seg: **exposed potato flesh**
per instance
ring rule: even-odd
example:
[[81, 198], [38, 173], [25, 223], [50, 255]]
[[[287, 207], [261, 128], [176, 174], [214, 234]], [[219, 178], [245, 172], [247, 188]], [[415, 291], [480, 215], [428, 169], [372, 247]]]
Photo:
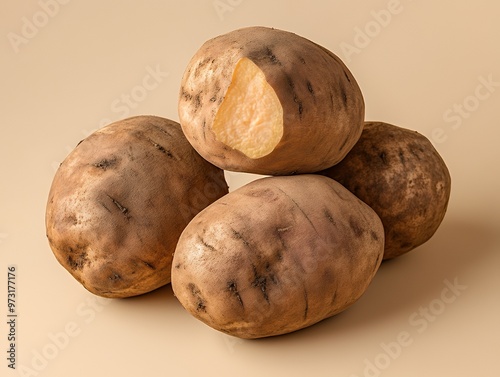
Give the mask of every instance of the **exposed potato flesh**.
[[230, 85], [223, 101], [216, 115], [212, 128], [217, 140], [243, 153], [248, 157], [254, 159], [262, 157], [272, 152], [283, 136], [283, 109], [275, 92], [266, 80], [264, 73], [250, 59], [242, 58], [236, 65]]

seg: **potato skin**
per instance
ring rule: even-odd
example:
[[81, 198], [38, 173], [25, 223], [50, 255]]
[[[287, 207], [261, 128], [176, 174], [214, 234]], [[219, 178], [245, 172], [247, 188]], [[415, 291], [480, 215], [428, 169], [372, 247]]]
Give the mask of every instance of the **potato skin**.
[[138, 116], [116, 122], [98, 130], [79, 143], [62, 163], [55, 174], [49, 194], [46, 209], [46, 233], [51, 248], [58, 261], [89, 291], [103, 297], [127, 297], [146, 293], [170, 282], [172, 256], [179, 236], [186, 225], [199, 211], [228, 192], [222, 171], [201, 158], [186, 140], [178, 123], [164, 118], [149, 116]]
[[451, 191], [451, 177], [446, 164], [428, 139], [418, 132], [383, 122], [366, 122], [360, 140], [340, 163], [319, 173], [336, 180], [374, 209], [381, 219], [385, 230], [385, 246], [384, 261], [407, 253], [430, 239], [439, 227], [446, 213]]
[[174, 255], [172, 271], [172, 287], [176, 296], [189, 313], [215, 329], [240, 338], [258, 338], [284, 334], [312, 325], [349, 307], [364, 293], [382, 261], [384, 236], [381, 222], [375, 212], [335, 181], [323, 176], [307, 174], [294, 176], [264, 177], [234, 190], [199, 213], [183, 231]]
[[[191, 59], [182, 78], [178, 107], [180, 122], [187, 139], [202, 156], [215, 165], [226, 170], [269, 175], [288, 175], [298, 173], [312, 173], [329, 167], [340, 161], [357, 141], [362, 131], [365, 105], [361, 91], [351, 72], [337, 56], [323, 47], [305, 38], [289, 32], [263, 27], [247, 27], [224, 34], [205, 42]], [[252, 159], [216, 140], [212, 127], [213, 121], [231, 81], [235, 65], [243, 57], [248, 58], [263, 71], [269, 84], [273, 87], [283, 107], [284, 119], [284, 133], [280, 142], [270, 154], [260, 158]]]

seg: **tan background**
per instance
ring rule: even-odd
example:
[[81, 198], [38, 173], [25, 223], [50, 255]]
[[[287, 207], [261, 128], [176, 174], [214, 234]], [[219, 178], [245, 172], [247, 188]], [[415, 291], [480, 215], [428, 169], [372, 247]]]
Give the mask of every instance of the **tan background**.
[[[59, 377], [160, 375], [165, 376], [399, 376], [499, 376], [500, 336], [500, 235], [499, 175], [500, 99], [500, 3], [487, 0], [463, 1], [385, 0], [365, 2], [333, 1], [204, 0], [200, 1], [4, 1], [1, 14], [0, 209], [0, 376], [13, 376], [20, 372], [7, 369], [7, 265], [17, 264], [18, 314], [17, 367], [25, 366], [23, 375]], [[259, 341], [242, 341], [214, 331], [188, 315], [172, 295], [170, 286], [148, 295], [127, 300], [99, 300], [83, 289], [55, 260], [45, 239], [44, 218], [46, 196], [56, 167], [79, 140], [106, 123], [129, 115], [154, 114], [177, 120], [176, 103], [180, 77], [189, 58], [205, 40], [229, 30], [250, 25], [273, 26], [298, 33], [331, 49], [347, 63], [365, 94], [367, 120], [382, 120], [419, 131], [431, 139], [449, 166], [453, 179], [452, 199], [444, 223], [432, 240], [405, 256], [383, 265], [366, 294], [349, 310], [308, 329], [285, 336]], [[256, 177], [228, 174], [232, 189]]]

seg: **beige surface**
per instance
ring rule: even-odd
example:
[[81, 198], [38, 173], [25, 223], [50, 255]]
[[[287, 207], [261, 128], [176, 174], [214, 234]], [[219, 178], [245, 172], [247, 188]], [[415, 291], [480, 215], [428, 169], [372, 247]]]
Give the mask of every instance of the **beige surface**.
[[[223, 376], [474, 376], [499, 376], [500, 326], [498, 321], [500, 274], [499, 130], [500, 78], [499, 21], [500, 5], [492, 1], [420, 1], [402, 0], [359, 2], [231, 0], [118, 2], [43, 0], [5, 3], [0, 16], [1, 36], [0, 189], [0, 351], [0, 376], [15, 376], [24, 365], [25, 375], [58, 377], [159, 375], [164, 376], [218, 375]], [[385, 121], [414, 129], [432, 139], [451, 170], [453, 185], [451, 203], [443, 225], [432, 240], [405, 256], [383, 265], [366, 294], [348, 311], [303, 331], [276, 338], [257, 341], [243, 341], [222, 335], [190, 317], [174, 299], [170, 286], [145, 296], [127, 300], [99, 300], [86, 291], [58, 265], [45, 240], [44, 219], [45, 201], [55, 168], [77, 142], [105, 123], [135, 114], [153, 114], [176, 119], [176, 100], [180, 77], [189, 58], [204, 40], [235, 28], [258, 24], [290, 30], [323, 44], [341, 57], [356, 76], [365, 96], [368, 119]], [[17, 372], [7, 368], [7, 266], [17, 264]], [[254, 177], [232, 174], [227, 177], [232, 189]]]

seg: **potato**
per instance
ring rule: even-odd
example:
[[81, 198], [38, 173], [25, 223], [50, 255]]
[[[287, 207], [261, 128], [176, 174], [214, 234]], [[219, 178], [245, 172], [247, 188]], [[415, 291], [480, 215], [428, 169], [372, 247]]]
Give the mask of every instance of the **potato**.
[[267, 175], [288, 175], [296, 173], [312, 173], [329, 167], [340, 161], [357, 141], [362, 131], [364, 118], [364, 100], [360, 89], [353, 75], [339, 58], [325, 48], [309, 40], [290, 32], [264, 27], [249, 27], [232, 31], [205, 42], [191, 59], [182, 78], [178, 107], [180, 122], [187, 139], [202, 156], [215, 165], [226, 170]]
[[50, 246], [57, 260], [87, 289], [97, 295], [105, 297], [127, 297], [146, 293], [170, 282], [172, 255], [181, 232], [191, 219], [202, 209], [228, 192], [223, 171], [202, 159], [186, 140], [178, 123], [158, 117], [148, 116], [138, 116], [116, 122], [98, 130], [79, 143], [61, 164], [55, 175], [49, 192], [46, 210], [46, 231]]
[[367, 288], [382, 261], [384, 236], [382, 224], [375, 212], [338, 183], [321, 175], [306, 174], [293, 176], [279, 176], [261, 178], [232, 191], [200, 212], [183, 231], [174, 254], [171, 283], [174, 293], [186, 310], [212, 328], [240, 338], [258, 338], [284, 334], [307, 327], [344, 310], [360, 298]]
[[415, 131], [382, 122], [366, 122], [360, 140], [340, 163], [319, 173], [336, 180], [374, 209], [381, 219], [385, 230], [385, 260], [399, 256], [419, 246], [431, 238], [441, 224], [447, 210], [451, 189], [451, 177], [444, 161], [428, 139]]

